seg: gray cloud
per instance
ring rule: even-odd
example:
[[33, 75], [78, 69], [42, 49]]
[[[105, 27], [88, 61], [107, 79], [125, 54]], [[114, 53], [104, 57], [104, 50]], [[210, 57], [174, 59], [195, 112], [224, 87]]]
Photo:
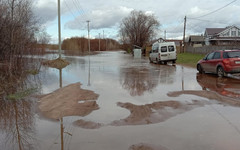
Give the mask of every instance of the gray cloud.
[[34, 7], [33, 11], [35, 15], [39, 18], [40, 18], [41, 23], [45, 24], [46, 23], [54, 20], [57, 16], [57, 3], [52, 1], [47, 1], [41, 0], [43, 1], [37, 1], [34, 3]]
[[[62, 15], [73, 17], [74, 14], [75, 19], [70, 21], [65, 24], [65, 29], [76, 30], [86, 30], [86, 19], [91, 21], [90, 25], [92, 29], [111, 28], [115, 27], [117, 31], [117, 25], [121, 22], [122, 18], [127, 16], [132, 9], [139, 10], [154, 13], [154, 14], [162, 25], [160, 35], [163, 35], [164, 30], [166, 30], [169, 36], [167, 37], [170, 38], [181, 37], [183, 33], [183, 21], [185, 14], [187, 17], [187, 35], [198, 34], [203, 34], [206, 27], [225, 27], [231, 25], [240, 25], [240, 17], [237, 10], [240, 10], [240, 1], [237, 1], [223, 9], [212, 14], [204, 17], [198, 18], [200, 20], [193, 19], [189, 19], [205, 15], [217, 9], [222, 7], [232, 1], [220, 0], [205, 0], [199, 1], [187, 0], [183, 1], [177, 0], [164, 0], [160, 1], [152, 0], [114, 0], [110, 1], [102, 0], [91, 0], [87, 1], [79, 0], [62, 0]], [[43, 19], [44, 23], [53, 21], [57, 16], [57, 0], [35, 0], [36, 4], [35, 13]]]
[[[107, 8], [103, 8], [91, 11], [88, 15], [83, 17], [82, 15], [78, 16], [76, 19], [65, 24], [65, 28], [74, 29], [81, 29], [79, 30], [85, 29], [85, 26], [81, 26], [81, 23], [87, 20], [90, 20], [91, 22], [91, 29], [92, 29], [110, 28], [116, 25], [134, 9], [118, 6], [120, 7], [114, 7], [106, 9]], [[84, 19], [86, 20], [83, 20]]]

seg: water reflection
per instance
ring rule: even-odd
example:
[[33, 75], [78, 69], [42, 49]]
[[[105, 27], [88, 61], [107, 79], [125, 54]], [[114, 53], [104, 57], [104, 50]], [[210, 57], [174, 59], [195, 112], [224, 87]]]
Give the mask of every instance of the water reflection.
[[1, 78], [9, 79], [7, 80], [1, 80], [1, 90], [2, 94], [0, 100], [0, 129], [1, 133], [0, 136], [3, 137], [3, 141], [1, 141], [1, 149], [17, 149], [21, 150], [26, 149], [36, 149], [35, 128], [35, 119], [34, 117], [35, 111], [34, 107], [36, 103], [35, 99], [30, 97], [21, 97], [21, 94], [17, 95], [15, 99], [8, 100], [7, 95], [11, 94], [28, 89], [29, 88], [34, 88], [38, 86], [38, 80], [35, 76], [31, 75], [27, 75], [24, 73], [13, 76], [7, 76], [7, 77], [2, 74]]
[[[19, 150], [28, 149], [33, 149], [35, 138], [34, 140], [35, 135], [34, 122], [34, 112], [33, 107], [34, 103], [30, 100], [11, 101], [3, 100], [5, 101], [0, 101], [0, 108], [1, 106], [0, 113], [0, 130], [3, 130], [1, 131], [7, 135], [4, 139], [4, 144], [6, 145], [2, 145], [2, 149], [3, 148], [15, 149], [17, 146]], [[12, 146], [12, 148], [9, 147]]]
[[197, 77], [197, 81], [202, 88], [203, 90], [214, 91], [223, 96], [226, 96], [232, 98], [240, 98], [240, 81], [238, 80], [227, 78], [218, 78], [212, 75], [202, 74], [197, 74], [196, 79]]
[[[60, 118], [60, 128], [61, 142], [61, 150], [64, 150], [64, 129], [63, 122], [63, 118]], [[59, 71], [59, 87], [62, 88], [62, 69], [58, 69]]]
[[177, 97], [184, 94], [189, 95], [193, 95], [206, 98], [210, 100], [216, 100], [219, 102], [233, 106], [235, 106], [240, 107], [240, 103], [239, 99], [240, 95], [240, 81], [238, 80], [227, 78], [218, 78], [215, 76], [204, 74], [197, 74], [197, 76], [196, 77], [199, 84], [202, 88], [202, 90], [186, 90], [170, 92], [167, 95], [171, 97]]
[[174, 76], [176, 73], [176, 67], [174, 66], [159, 65], [154, 67], [150, 66], [143, 66], [125, 67], [120, 69], [120, 84], [121, 82], [123, 88], [129, 91], [130, 95], [133, 96], [139, 96], [143, 95], [145, 91], [151, 92], [154, 88], [156, 88], [159, 83], [164, 84], [172, 84], [174, 81]]
[[88, 56], [88, 86], [90, 86], [91, 85], [90, 80], [90, 72], [91, 74], [90, 67], [90, 56]]

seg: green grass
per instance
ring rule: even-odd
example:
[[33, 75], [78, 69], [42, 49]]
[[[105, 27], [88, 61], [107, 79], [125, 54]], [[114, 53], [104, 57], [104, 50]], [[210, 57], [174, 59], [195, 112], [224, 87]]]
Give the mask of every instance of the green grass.
[[32, 88], [28, 89], [27, 89], [23, 91], [22, 91], [12, 94], [8, 95], [7, 98], [8, 99], [13, 100], [17, 100], [22, 99], [36, 92], [37, 90], [37, 88]]
[[180, 64], [192, 67], [196, 67], [197, 62], [201, 59], [203, 59], [205, 55], [200, 54], [184, 53], [181, 53], [177, 54], [177, 63]]

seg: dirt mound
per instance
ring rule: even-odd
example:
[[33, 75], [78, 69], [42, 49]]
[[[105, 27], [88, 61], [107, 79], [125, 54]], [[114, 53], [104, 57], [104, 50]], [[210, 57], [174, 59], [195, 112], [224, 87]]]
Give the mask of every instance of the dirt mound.
[[127, 118], [118, 120], [112, 122], [111, 125], [116, 126], [131, 125], [135, 125], [152, 124], [162, 122], [166, 120], [179, 114], [181, 114], [191, 110], [195, 108], [204, 106], [206, 103], [201, 101], [193, 100], [195, 101], [182, 103], [175, 101], [167, 101], [155, 102], [151, 104], [141, 105], [136, 105], [129, 103], [118, 103], [118, 106], [128, 109], [131, 113]]
[[77, 126], [85, 129], [99, 129], [102, 125], [102, 124], [89, 121], [82, 120], [78, 120], [73, 123], [76, 127]]
[[139, 143], [141, 144], [132, 145], [129, 149], [130, 150], [168, 150], [168, 149], [162, 146], [156, 146], [143, 143]]
[[61, 69], [64, 68], [70, 64], [70, 63], [63, 59], [59, 58], [58, 58], [54, 60], [48, 60], [42, 63], [42, 64], [50, 67], [53, 68]]
[[[40, 100], [39, 109], [44, 116], [50, 119], [59, 119], [66, 116], [85, 116], [89, 114], [93, 111], [99, 109], [98, 105], [97, 105], [96, 101], [99, 95], [89, 90], [85, 90], [80, 88], [81, 84], [79, 83], [75, 83], [59, 89], [51, 93], [41, 97]], [[81, 103], [78, 102], [81, 101]]]

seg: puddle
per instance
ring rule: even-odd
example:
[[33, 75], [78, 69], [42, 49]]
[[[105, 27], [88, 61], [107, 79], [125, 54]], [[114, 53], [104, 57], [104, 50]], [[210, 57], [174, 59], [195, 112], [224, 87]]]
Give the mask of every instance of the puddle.
[[[61, 70], [46, 67], [42, 67], [40, 74], [30, 78], [36, 79], [39, 84], [39, 90], [37, 94], [43, 96], [14, 101], [0, 101], [0, 147], [5, 150], [20, 149], [49, 149], [53, 150], [66, 149], [71, 150], [80, 149], [119, 150], [152, 149], [175, 150], [198, 149], [238, 150], [240, 146], [239, 139], [240, 141], [240, 120], [238, 115], [240, 112], [239, 96], [240, 90], [239, 82], [233, 79], [227, 78], [220, 79], [215, 76], [209, 75], [199, 75], [195, 68], [188, 68], [180, 66], [150, 64], [148, 58], [134, 59], [129, 55], [122, 52], [104, 52], [90, 57], [86, 56], [68, 56], [64, 58], [72, 64]], [[46, 58], [54, 58], [49, 53]]]

